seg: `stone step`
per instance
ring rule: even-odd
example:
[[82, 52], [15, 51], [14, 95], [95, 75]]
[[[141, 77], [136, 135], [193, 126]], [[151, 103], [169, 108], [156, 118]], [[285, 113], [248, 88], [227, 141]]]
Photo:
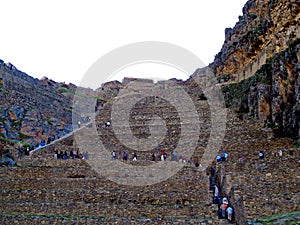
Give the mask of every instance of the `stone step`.
[[[99, 176], [99, 175], [91, 170], [72, 168], [50, 168], [42, 169], [44, 168], [27, 169], [25, 168], [20, 171], [16, 170], [7, 171], [5, 174], [1, 174], [2, 186], [0, 187], [4, 190], [32, 190], [57, 189], [72, 190], [75, 188], [81, 190], [92, 190], [96, 189], [107, 190], [121, 189], [125, 191], [129, 189], [124, 187]], [[196, 168], [186, 167], [167, 180], [142, 189], [143, 191], [150, 190], [164, 190], [169, 192], [173, 190], [182, 191], [194, 190], [199, 192], [207, 190], [208, 185], [208, 181], [205, 175]], [[185, 185], [183, 186], [180, 184], [184, 181]], [[195, 184], [195, 179], [199, 182]]]
[[5, 224], [41, 224], [49, 223], [52, 224], [59, 224], [63, 223], [70, 224], [151, 224], [155, 225], [164, 224], [196, 224], [200, 225], [211, 224], [230, 224], [213, 218], [199, 218], [196, 216], [192, 218], [188, 218], [170, 217], [159, 214], [157, 218], [150, 218], [141, 216], [137, 218], [123, 217], [114, 217], [106, 216], [108, 217], [100, 216], [89, 216], [81, 215], [67, 216], [60, 214], [51, 215], [47, 214], [33, 214], [29, 215], [19, 214], [0, 214], [0, 220]]
[[172, 218], [175, 214], [177, 218], [185, 219], [198, 218], [212, 218], [216, 215], [212, 207], [202, 205], [175, 205], [161, 204], [157, 205], [125, 204], [112, 203], [108, 204], [96, 203], [86, 203], [82, 202], [68, 203], [61, 202], [55, 203], [40, 203], [28, 202], [18, 203], [14, 202], [10, 203], [2, 203], [2, 208], [3, 206], [2, 214], [12, 214], [16, 215], [21, 214], [29, 215], [33, 214], [36, 215], [40, 214], [59, 215], [63, 215], [66, 217], [70, 217], [79, 215], [90, 216], [88, 217], [96, 216], [118, 218], [131, 218], [135, 219], [143, 217], [146, 218], [153, 219], [161, 217]]
[[52, 204], [63, 202], [71, 204], [83, 201], [86, 203], [100, 203], [103, 205], [110, 204], [113, 202], [117, 204], [128, 204], [157, 205], [161, 204], [162, 205], [166, 204], [171, 205], [204, 205], [212, 199], [207, 197], [207, 191], [199, 190], [191, 190], [171, 191], [166, 192], [157, 189], [144, 191], [142, 194], [140, 190], [128, 190], [112, 189], [108, 188], [107, 190], [100, 189], [88, 190], [55, 190], [51, 189], [43, 190], [2, 190], [1, 203], [9, 203], [16, 202], [21, 204], [25, 202], [46, 203]]

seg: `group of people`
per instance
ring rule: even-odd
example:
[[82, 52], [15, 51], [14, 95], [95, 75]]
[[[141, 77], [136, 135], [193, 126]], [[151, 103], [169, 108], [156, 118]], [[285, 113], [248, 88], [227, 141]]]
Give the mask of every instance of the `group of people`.
[[218, 212], [219, 218], [225, 219], [226, 217], [228, 220], [228, 221], [232, 222], [233, 218], [233, 209], [231, 205], [229, 203], [227, 198], [225, 197], [223, 197], [222, 202], [220, 202], [218, 203], [219, 207], [220, 210]]
[[[218, 162], [223, 162], [227, 161], [228, 155], [226, 152], [222, 152], [221, 154], [216, 156], [215, 161]], [[283, 153], [282, 149], [280, 149], [276, 152], [273, 152], [272, 156], [273, 155], [275, 157], [279, 157], [279, 158], [283, 157]], [[258, 153], [258, 157], [261, 161], [262, 160], [265, 158], [265, 154], [263, 150], [259, 150]], [[243, 161], [243, 159], [240, 155], [238, 158], [239, 161]], [[292, 154], [291, 152], [290, 154]]]
[[29, 156], [30, 152], [32, 149], [29, 148], [31, 147], [27, 147], [21, 146], [19, 145], [17, 148], [17, 155], [18, 159], [21, 159], [25, 154], [25, 156]]
[[54, 158], [57, 159], [65, 159], [63, 160], [70, 159], [88, 159], [88, 155], [87, 151], [86, 153], [79, 153], [78, 149], [76, 152], [76, 154], [71, 150], [70, 150], [68, 155], [67, 151], [61, 151], [55, 150], [54, 154]]
[[[167, 159], [167, 154], [165, 150], [161, 150], [160, 154], [155, 154], [154, 151], [151, 155], [150, 160], [154, 162], [155, 160], [156, 162], [158, 158], [161, 161], [166, 161]], [[129, 160], [129, 156], [127, 152], [125, 151], [119, 153], [120, 157], [117, 157], [117, 153], [114, 149], [111, 153], [111, 158], [112, 160], [121, 159], [124, 161], [125, 161]], [[185, 156], [179, 156], [178, 158], [177, 153], [175, 149], [171, 154], [170, 160], [173, 161], [185, 163], [187, 162], [187, 160]], [[137, 161], [138, 157], [136, 152], [133, 152], [131, 160], [133, 161]]]
[[[178, 162], [185, 163], [187, 162], [187, 158], [183, 155], [182, 157], [180, 154], [179, 158], [176, 150], [173, 150], [170, 155], [169, 159], [170, 161], [174, 161]], [[166, 152], [165, 150], [161, 150], [160, 156], [160, 160], [162, 161], [166, 161], [168, 157]], [[154, 153], [152, 155], [152, 161], [156, 161], [156, 157]]]
[[[288, 149], [282, 150], [284, 149], [279, 149], [274, 151], [272, 151], [268, 156], [270, 157], [271, 156], [275, 158], [277, 157], [280, 158], [284, 157], [284, 155], [288, 157], [288, 156], [292, 156], [292, 158], [295, 154], [294, 150], [292, 149], [286, 150]], [[264, 159], [266, 157], [264, 151], [260, 150], [258, 153], [259, 160], [260, 159]]]
[[233, 222], [233, 208], [229, 203], [228, 199], [225, 197], [221, 198], [218, 193], [218, 188], [216, 184], [215, 187], [214, 194], [213, 203], [218, 205], [218, 218], [221, 219], [228, 219], [229, 222]]
[[219, 189], [216, 183], [215, 182], [215, 178], [216, 172], [213, 166], [212, 166], [207, 169], [207, 175], [209, 175], [210, 187], [210, 188], [213, 192], [213, 204], [217, 204], [218, 206], [218, 218], [221, 219], [228, 219], [229, 222], [233, 222], [233, 215], [234, 211], [232, 205], [230, 205], [229, 201], [225, 195], [223, 198], [220, 195]]
[[228, 156], [228, 154], [224, 152], [222, 152], [221, 155], [217, 155], [216, 157], [216, 161], [219, 162], [223, 162], [227, 160]]
[[[227, 160], [228, 156], [229, 155], [225, 152], [220, 153], [222, 154], [216, 156], [215, 160], [217, 161], [215, 162], [225, 162]], [[260, 150], [258, 153], [258, 158], [260, 159], [264, 159], [265, 156], [264, 151]], [[281, 157], [283, 156], [283, 153], [281, 149], [279, 150], [278, 150], [277, 154], [273, 154], [275, 155], [279, 155], [277, 156]], [[242, 161], [242, 157], [239, 157], [239, 161]]]
[[[123, 151], [122, 155], [122, 159], [123, 161], [127, 161], [128, 159], [128, 155], [126, 151]], [[111, 156], [112, 160], [116, 160], [117, 158], [117, 154], [115, 150], [114, 149], [111, 153]], [[137, 161], [137, 154], [134, 152], [133, 154], [132, 161]]]

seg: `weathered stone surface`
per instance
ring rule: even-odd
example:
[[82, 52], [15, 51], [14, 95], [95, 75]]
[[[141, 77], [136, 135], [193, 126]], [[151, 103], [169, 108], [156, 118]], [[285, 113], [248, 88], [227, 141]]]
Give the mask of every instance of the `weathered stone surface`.
[[58, 138], [65, 135], [73, 129], [72, 122], [72, 113], [73, 97], [77, 88], [74, 84], [57, 83], [45, 77], [40, 80], [35, 79], [20, 71], [11, 64], [0, 63], [0, 132], [7, 141], [22, 141], [23, 144], [26, 143], [33, 146], [37, 145], [41, 141], [46, 141], [50, 137]]
[[299, 105], [299, 79], [300, 69], [297, 63], [297, 59], [296, 54], [300, 39], [297, 39], [295, 42], [291, 43], [288, 49], [275, 55], [251, 77], [240, 82], [222, 86], [225, 97], [227, 106], [230, 107], [236, 107], [238, 112], [241, 113], [247, 114], [256, 118], [259, 118], [264, 125], [268, 124], [272, 127], [278, 129], [278, 135], [283, 136], [281, 135], [297, 138], [299, 131]]
[[263, 124], [266, 124], [269, 119], [271, 114], [270, 103], [270, 95], [269, 97], [270, 89], [270, 85], [262, 84], [257, 86], [258, 92], [258, 117]]
[[[249, 0], [245, 5], [243, 9], [243, 16], [240, 16], [238, 21], [234, 27], [225, 29], [225, 41], [220, 52], [216, 56], [214, 61], [210, 66], [218, 77], [218, 81], [224, 85], [230, 86], [230, 83], [239, 83], [230, 87], [236, 89], [232, 91], [226, 90], [227, 104], [233, 107], [238, 107], [238, 113], [248, 113], [252, 116], [261, 120], [262, 124], [268, 124], [278, 129], [278, 135], [292, 136], [296, 138], [299, 137], [299, 109], [298, 92], [299, 94], [299, 43], [300, 33], [299, 29], [300, 17], [300, 6], [298, 1], [273, 1], [265, 0], [261, 1], [253, 0]], [[259, 90], [256, 86], [264, 84], [271, 85], [269, 93], [265, 92], [263, 96], [259, 94]]]
[[250, 0], [245, 5], [243, 9], [243, 16], [240, 16], [238, 21], [233, 29], [229, 28], [225, 29], [225, 41], [219, 54], [216, 55], [214, 62], [212, 65], [217, 76], [231, 74], [235, 76], [239, 75], [244, 71], [248, 71], [246, 67], [254, 60], [260, 61], [259, 57], [264, 57], [266, 54], [268, 59], [274, 52], [277, 53], [281, 51], [287, 47], [289, 43], [293, 41], [298, 36], [299, 39], [299, 15], [300, 7], [298, 2], [285, 0], [280, 2], [276, 1], [262, 0], [264, 1]]

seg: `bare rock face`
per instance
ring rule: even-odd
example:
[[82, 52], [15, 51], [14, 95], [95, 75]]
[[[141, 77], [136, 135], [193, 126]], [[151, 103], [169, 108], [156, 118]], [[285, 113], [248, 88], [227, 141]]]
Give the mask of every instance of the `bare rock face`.
[[229, 28], [225, 28], [225, 41], [221, 50], [216, 56], [214, 61], [211, 65], [217, 76], [231, 74], [234, 78], [245, 71], [247, 74], [247, 66], [253, 61], [260, 61], [261, 58], [267, 58], [287, 48], [289, 43], [300, 37], [299, 26], [300, 15], [299, 12], [300, 10], [299, 1], [293, 0], [292, 1], [288, 0], [277, 1], [273, 0], [249, 0], [245, 5], [243, 9], [243, 16], [240, 16], [238, 21], [233, 29]]
[[34, 146], [42, 141], [47, 142], [48, 139], [54, 139], [64, 135], [72, 130], [71, 119], [71, 110], [73, 95], [71, 94], [66, 94], [64, 90], [69, 90], [75, 86], [57, 83], [44, 77], [42, 80], [35, 79], [20, 71], [10, 63], [6, 65], [1, 59], [0, 64], [0, 135], [3, 140], [18, 141]]
[[270, 94], [269, 96], [270, 90], [270, 85], [264, 84], [260, 84], [257, 89], [258, 93], [258, 117], [263, 124], [265, 124], [268, 120], [271, 114], [271, 110], [269, 102], [270, 102]]
[[225, 41], [221, 50], [216, 56], [214, 61], [210, 66], [217, 76], [219, 83], [222, 83], [223, 89], [228, 106], [237, 107], [237, 111], [259, 119], [264, 126], [269, 126], [275, 128], [279, 131], [280, 136], [291, 136], [299, 139], [299, 77], [300, 43], [300, 32], [299, 28], [300, 20], [300, 6], [299, 1], [293, 0], [284, 0], [280, 1], [272, 0], [249, 0], [245, 5], [243, 9], [243, 16], [240, 17], [234, 28], [225, 28]]
[[240, 82], [228, 85], [224, 85], [222, 88], [225, 96], [227, 107], [236, 107], [238, 112], [259, 119], [264, 126], [268, 126], [277, 130], [279, 136], [299, 137], [299, 114], [300, 110], [299, 103], [300, 96], [299, 92], [300, 88], [299, 83], [300, 85], [300, 69], [297, 57], [298, 51], [300, 44], [300, 39], [298, 39], [290, 44], [289, 48], [279, 53], [268, 59], [267, 63], [260, 68], [254, 75]]

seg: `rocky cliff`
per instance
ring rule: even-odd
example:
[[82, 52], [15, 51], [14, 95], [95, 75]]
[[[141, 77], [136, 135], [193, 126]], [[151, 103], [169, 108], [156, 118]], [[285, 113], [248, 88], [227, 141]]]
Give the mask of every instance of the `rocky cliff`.
[[239, 19], [234, 28], [225, 28], [225, 41], [220, 52], [216, 55], [212, 66], [217, 76], [223, 76], [230, 75], [232, 80], [236, 80], [239, 75], [248, 76], [252, 75], [249, 66], [254, 64], [255, 61], [264, 63], [263, 59], [268, 58], [274, 54], [286, 49], [291, 42], [300, 37], [299, 26], [300, 16], [299, 12], [300, 4], [298, 0], [249, 0], [245, 5], [243, 9], [243, 16], [240, 16]]
[[4, 63], [1, 59], [0, 64], [0, 137], [3, 142], [19, 142], [34, 146], [41, 142], [46, 142], [57, 138], [64, 135], [72, 130], [71, 120], [72, 112], [72, 103], [73, 95], [68, 93], [76, 90], [76, 85], [67, 85], [63, 83], [57, 83], [46, 78], [40, 80], [35, 79], [20, 71], [10, 63]]
[[225, 41], [221, 50], [216, 56], [214, 62], [209, 66], [212, 68], [221, 84], [226, 100], [227, 106], [236, 108], [243, 118], [248, 117], [259, 119], [264, 126], [272, 128], [278, 136], [287, 136], [298, 138], [300, 134], [299, 125], [299, 90], [300, 37], [299, 24], [300, 20], [300, 2], [296, 0], [250, 0], [245, 5], [243, 9], [243, 16], [240, 17], [234, 28], [229, 28], [225, 29]]

